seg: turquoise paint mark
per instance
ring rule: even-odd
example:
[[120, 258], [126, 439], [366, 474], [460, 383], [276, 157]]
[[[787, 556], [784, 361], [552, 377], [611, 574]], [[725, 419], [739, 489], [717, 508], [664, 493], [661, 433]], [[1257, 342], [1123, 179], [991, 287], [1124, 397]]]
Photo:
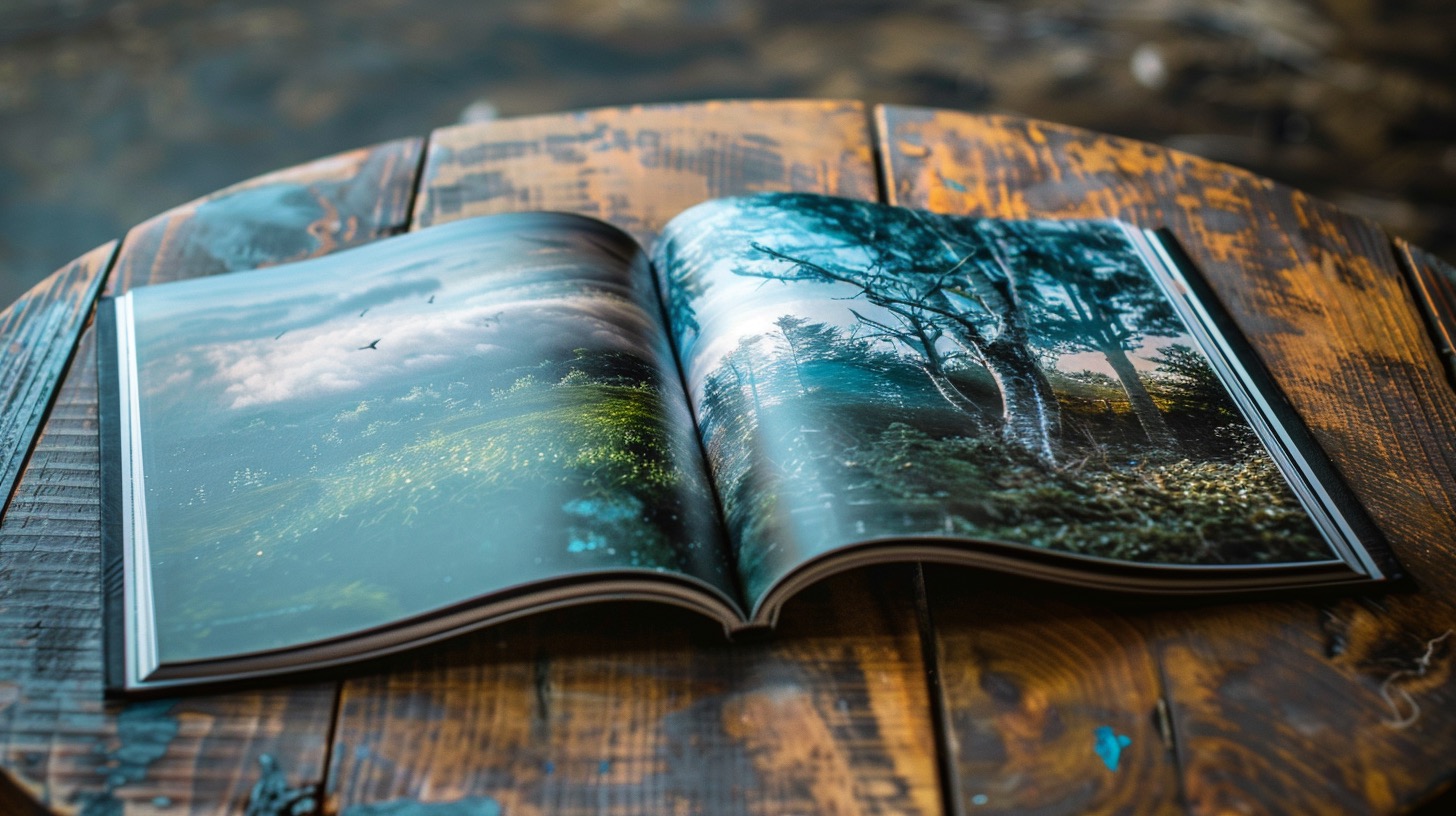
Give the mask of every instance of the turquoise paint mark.
[[598, 772], [601, 774], [606, 774], [610, 772], [611, 764], [609, 760], [600, 760], [598, 768]]
[[321, 243], [307, 227], [328, 215], [308, 188], [300, 184], [284, 183], [243, 189], [204, 203], [193, 214], [189, 244], [208, 252], [222, 268], [209, 271], [231, 271], [250, 268], [282, 258], [302, 257], [316, 252]]
[[940, 176], [942, 182], [949, 188], [957, 192], [966, 192], [968, 188], [959, 182], [941, 175]]
[[290, 816], [294, 814], [313, 813], [318, 809], [317, 786], [310, 784], [294, 787], [289, 785], [286, 776], [276, 759], [270, 754], [265, 753], [258, 756], [261, 777], [251, 790], [248, 801], [248, 816]]
[[1131, 739], [1128, 735], [1116, 734], [1113, 728], [1109, 726], [1100, 726], [1094, 730], [1094, 750], [1110, 771], [1118, 771], [1122, 751], [1131, 744]]
[[424, 803], [413, 800], [395, 800], [387, 802], [350, 806], [343, 811], [342, 816], [501, 816], [503, 810], [496, 801], [487, 797], [467, 797], [452, 802], [432, 803]]
[[97, 770], [106, 774], [104, 790], [77, 792], [70, 802], [80, 805], [80, 816], [117, 816], [124, 811], [124, 803], [114, 795], [117, 789], [129, 785], [145, 783], [152, 765], [166, 755], [173, 740], [179, 733], [180, 725], [172, 710], [175, 700], [155, 700], [127, 705], [116, 717], [116, 745], [110, 748], [98, 742], [93, 749], [97, 756]]

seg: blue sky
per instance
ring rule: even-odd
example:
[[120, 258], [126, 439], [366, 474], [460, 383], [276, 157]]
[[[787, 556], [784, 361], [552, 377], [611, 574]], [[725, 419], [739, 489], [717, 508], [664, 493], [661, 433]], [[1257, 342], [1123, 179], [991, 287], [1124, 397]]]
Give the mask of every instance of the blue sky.
[[145, 420], [178, 432], [192, 425], [198, 433], [252, 411], [327, 401], [351, 405], [381, 389], [490, 359], [489, 368], [500, 369], [524, 361], [583, 346], [641, 350], [642, 338], [653, 336], [656, 309], [644, 310], [640, 295], [623, 283], [622, 266], [585, 243], [560, 251], [562, 244], [542, 244], [521, 232], [518, 219], [504, 224], [476, 220], [290, 266], [139, 289], [134, 295]]

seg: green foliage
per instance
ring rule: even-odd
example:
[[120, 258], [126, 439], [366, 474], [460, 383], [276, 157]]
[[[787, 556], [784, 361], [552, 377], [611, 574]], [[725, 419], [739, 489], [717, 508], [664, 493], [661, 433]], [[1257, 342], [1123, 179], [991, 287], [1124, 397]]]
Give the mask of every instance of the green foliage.
[[1046, 520], [1027, 529], [1030, 544], [1131, 560], [1179, 563], [1231, 564], [1305, 561], [1328, 556], [1328, 552], [1267, 455], [1248, 455], [1234, 462], [1182, 460], [1163, 464], [1140, 463], [1134, 466], [1075, 475], [1081, 497], [1079, 529], [1053, 527]]
[[863, 475], [862, 485], [897, 503], [940, 510], [946, 532], [1110, 558], [1170, 563], [1234, 564], [1300, 561], [1323, 557], [1328, 553], [1267, 455], [1247, 446], [1239, 461], [1098, 462], [1048, 473], [1020, 453], [993, 440], [966, 438], [935, 439], [903, 424], [895, 424], [848, 464]]
[[[511, 388], [494, 392], [494, 399], [480, 411], [461, 413], [411, 443], [381, 447], [346, 464], [325, 480], [326, 498], [317, 505], [319, 513], [347, 512], [358, 505], [387, 518], [395, 513], [408, 524], [415, 512], [410, 508], [451, 487], [472, 492], [497, 488], [528, 489], [534, 484], [581, 484], [598, 491], [621, 489], [654, 493], [675, 485], [679, 474], [669, 466], [670, 451], [662, 424], [662, 410], [657, 392], [646, 386], [602, 385], [574, 370], [555, 385], [544, 385], [530, 377], [519, 378]], [[302, 513], [294, 526], [296, 534], [311, 521]]]
[[1174, 344], [1163, 348], [1152, 360], [1159, 368], [1153, 379], [1152, 392], [1166, 412], [1200, 416], [1204, 421], [1220, 416], [1224, 423], [1237, 420], [1239, 416], [1237, 409], [1231, 402], [1221, 382], [1203, 355], [1192, 347], [1181, 344]]
[[[679, 569], [704, 542], [692, 538], [690, 493], [700, 502], [712, 501], [700, 477], [677, 466], [697, 455], [693, 437], [669, 431], [667, 405], [650, 380], [581, 352], [573, 360], [543, 363], [529, 371], [506, 372], [475, 400], [447, 396], [448, 389], [418, 389], [371, 407], [368, 416], [381, 418], [363, 428], [352, 413], [333, 418], [331, 429], [353, 441], [344, 449], [361, 452], [315, 461], [308, 471], [240, 465], [232, 479], [247, 489], [199, 491], [206, 498], [184, 508], [173, 540], [186, 546], [158, 550], [159, 558], [187, 558], [204, 588], [193, 587], [179, 603], [159, 595], [159, 606], [179, 655], [210, 641], [188, 621], [215, 621], [215, 628], [254, 644], [297, 635], [303, 618], [322, 635], [437, 604], [448, 598], [454, 570], [500, 571], [482, 580], [521, 581], [538, 572], [555, 574], [604, 565]], [[437, 576], [436, 591], [423, 597], [401, 598], [391, 576]], [[227, 591], [241, 577], [273, 590], [265, 597]], [[430, 560], [422, 563], [411, 537], [431, 538]], [[277, 626], [278, 615], [289, 616], [286, 632]], [[464, 591], [482, 584], [463, 580], [457, 586]], [[317, 565], [338, 563], [336, 572]]]
[[897, 500], [932, 502], [937, 505], [962, 502], [969, 493], [968, 486], [990, 484], [997, 472], [1005, 472], [1015, 464], [1003, 445], [990, 438], [962, 437], [945, 440], [932, 438], [923, 432], [904, 423], [897, 422], [888, 426], [874, 443], [864, 446], [845, 465], [852, 470], [861, 474], [862, 484]]
[[528, 374], [514, 381], [508, 388], [494, 390], [490, 393], [494, 399], [501, 399], [531, 391], [533, 389], [540, 387], [541, 383], [536, 379], [534, 375]]

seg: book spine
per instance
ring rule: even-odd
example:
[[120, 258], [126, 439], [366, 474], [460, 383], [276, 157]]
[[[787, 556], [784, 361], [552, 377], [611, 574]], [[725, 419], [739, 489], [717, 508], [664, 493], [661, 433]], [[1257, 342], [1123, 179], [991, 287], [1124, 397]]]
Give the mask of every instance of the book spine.
[[122, 421], [119, 402], [117, 316], [114, 298], [104, 298], [98, 303], [96, 321], [97, 336], [98, 418], [100, 442], [101, 484], [101, 565], [103, 617], [103, 670], [105, 686], [109, 694], [123, 689], [126, 684], [125, 634], [126, 630], [123, 509], [124, 495], [122, 475], [121, 446]]

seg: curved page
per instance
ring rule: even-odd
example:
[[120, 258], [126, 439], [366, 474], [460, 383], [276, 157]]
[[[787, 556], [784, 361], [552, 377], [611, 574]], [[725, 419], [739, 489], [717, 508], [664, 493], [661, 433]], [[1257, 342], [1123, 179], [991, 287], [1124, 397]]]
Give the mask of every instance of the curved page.
[[629, 237], [603, 224], [574, 216], [535, 213], [465, 221], [286, 267], [139, 289], [129, 294], [135, 373], [134, 435], [140, 438], [142, 564], [152, 603], [157, 664], [202, 660], [277, 649], [376, 628], [527, 584], [575, 575], [670, 572], [734, 598], [712, 497], [646, 263]]
[[679, 354], [751, 607], [788, 574], [830, 551], [877, 540], [904, 539], [988, 542], [1136, 564], [1257, 565], [1331, 562], [1336, 559], [1123, 229], [1111, 222], [1001, 221], [941, 216], [895, 207], [801, 194], [769, 194], [702, 204], [671, 222], [655, 254]]

